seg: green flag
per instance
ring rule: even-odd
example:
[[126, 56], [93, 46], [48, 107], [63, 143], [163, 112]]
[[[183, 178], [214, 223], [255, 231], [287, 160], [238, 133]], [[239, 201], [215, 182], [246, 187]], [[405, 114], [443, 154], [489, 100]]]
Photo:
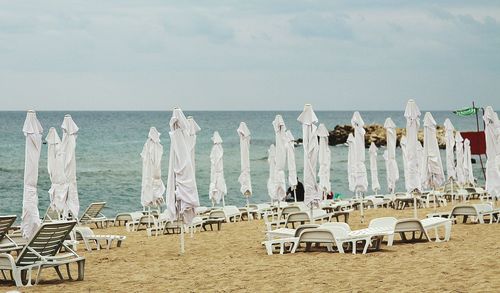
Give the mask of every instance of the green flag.
[[470, 108], [466, 108], [458, 110], [453, 111], [453, 113], [459, 116], [468, 116], [476, 114], [478, 108], [472, 107], [468, 107]]

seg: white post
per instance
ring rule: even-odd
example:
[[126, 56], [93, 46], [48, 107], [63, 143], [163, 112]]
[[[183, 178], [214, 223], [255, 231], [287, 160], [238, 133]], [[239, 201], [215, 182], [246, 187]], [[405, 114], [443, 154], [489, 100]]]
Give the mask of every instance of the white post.
[[451, 187], [451, 202], [453, 206], [454, 203], [454, 184], [453, 179], [454, 178], [450, 177]]
[[224, 208], [225, 206], [225, 196], [222, 196], [222, 202]]
[[364, 193], [362, 193], [360, 207], [361, 219], [361, 223], [364, 223], [364, 203], [363, 205], [364, 197]]
[[184, 224], [182, 219], [179, 219], [180, 229], [181, 229], [180, 234], [180, 254], [183, 255], [185, 251], [184, 242]]
[[313, 213], [313, 204], [311, 201], [310, 206], [310, 224], [314, 224]]
[[249, 198], [247, 195], [246, 199], [247, 211], [247, 216], [249, 222], [251, 219], [251, 217], [249, 205]]
[[295, 203], [297, 203], [296, 190], [296, 186], [293, 187], [294, 199]]
[[418, 219], [416, 218], [418, 218], [417, 211], [417, 202], [415, 190], [413, 191], [412, 192], [412, 193], [414, 201], [414, 218]]
[[280, 228], [281, 215], [280, 212], [280, 200], [278, 199], [277, 215], [277, 219], [278, 219], [276, 224], [276, 228]]

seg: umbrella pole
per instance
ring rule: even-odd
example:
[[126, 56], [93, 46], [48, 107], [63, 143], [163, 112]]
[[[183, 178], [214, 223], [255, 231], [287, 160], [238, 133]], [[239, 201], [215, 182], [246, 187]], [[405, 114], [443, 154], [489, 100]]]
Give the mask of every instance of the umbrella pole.
[[278, 199], [277, 215], [277, 220], [278, 218], [276, 225], [277, 228], [281, 227], [280, 226], [281, 217], [280, 204], [280, 200]]
[[225, 207], [225, 198], [223, 195], [222, 200], [223, 207]]
[[434, 178], [434, 174], [432, 177], [432, 181], [433, 185], [432, 183], [433, 190], [432, 188], [434, 199], [434, 203], [433, 201], [434, 209], [434, 213], [438, 212], [437, 211], [437, 205], [436, 201], [437, 201], [436, 189], [436, 185], [433, 179]]
[[183, 220], [179, 218], [180, 230], [180, 254], [183, 255], [185, 251], [184, 240], [184, 225]]
[[294, 196], [294, 200], [296, 204], [297, 202], [296, 191], [296, 187], [294, 187], [293, 190]]
[[416, 195], [414, 191], [412, 191], [413, 198], [414, 204], [414, 218], [418, 218], [417, 211], [417, 202]]
[[249, 198], [247, 195], [246, 199], [247, 213], [247, 218], [249, 222], [251, 219], [251, 217], [249, 205]]
[[364, 203], [363, 205], [364, 197], [364, 193], [362, 193], [361, 196], [360, 210], [361, 216], [361, 223], [364, 223]]
[[314, 224], [313, 215], [313, 204], [311, 201], [310, 206], [310, 223], [313, 224]]

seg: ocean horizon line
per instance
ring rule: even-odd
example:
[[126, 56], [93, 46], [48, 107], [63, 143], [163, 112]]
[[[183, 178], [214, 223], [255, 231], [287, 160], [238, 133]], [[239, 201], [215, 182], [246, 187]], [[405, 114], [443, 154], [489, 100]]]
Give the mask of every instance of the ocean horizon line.
[[[90, 109], [82, 110], [73, 109], [57, 110], [47, 110], [28, 109], [24, 110], [0, 110], [0, 112], [26, 112], [30, 110], [33, 110], [37, 112], [134, 112], [138, 113], [145, 112], [170, 112], [173, 110], [124, 110], [122, 109], [118, 110], [108, 109], [88, 110]], [[275, 112], [301, 112], [303, 109], [292, 110], [288, 109], [284, 110], [247, 110], [249, 109], [243, 110], [232, 109], [228, 110], [207, 110], [187, 109], [183, 109], [184, 112], [268, 112], [266, 113]], [[356, 111], [363, 112], [404, 112], [404, 109], [393, 110], [372, 110], [362, 109], [340, 110], [319, 110], [315, 109], [314, 112], [352, 112]], [[421, 113], [428, 112], [450, 112], [452, 115], [454, 110], [446, 109], [445, 110], [441, 109], [421, 109]]]

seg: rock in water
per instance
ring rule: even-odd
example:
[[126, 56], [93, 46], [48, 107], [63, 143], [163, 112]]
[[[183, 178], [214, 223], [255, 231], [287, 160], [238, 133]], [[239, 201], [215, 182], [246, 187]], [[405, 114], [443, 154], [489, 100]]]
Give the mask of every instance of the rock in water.
[[[365, 139], [365, 147], [368, 148], [372, 142], [378, 147], [382, 146], [386, 146], [386, 131], [382, 124], [372, 124], [370, 125], [365, 125], [364, 128], [366, 130]], [[333, 130], [329, 132], [329, 145], [337, 145], [346, 143], [349, 133], [353, 132], [353, 127], [350, 125], [337, 125]], [[445, 140], [445, 130], [443, 126], [437, 126], [437, 134], [438, 144], [440, 149], [445, 149], [446, 145]], [[397, 138], [397, 146], [399, 146], [400, 141], [401, 137], [405, 132], [405, 128], [396, 128]], [[423, 128], [421, 128], [418, 134], [419, 141], [423, 144]]]

